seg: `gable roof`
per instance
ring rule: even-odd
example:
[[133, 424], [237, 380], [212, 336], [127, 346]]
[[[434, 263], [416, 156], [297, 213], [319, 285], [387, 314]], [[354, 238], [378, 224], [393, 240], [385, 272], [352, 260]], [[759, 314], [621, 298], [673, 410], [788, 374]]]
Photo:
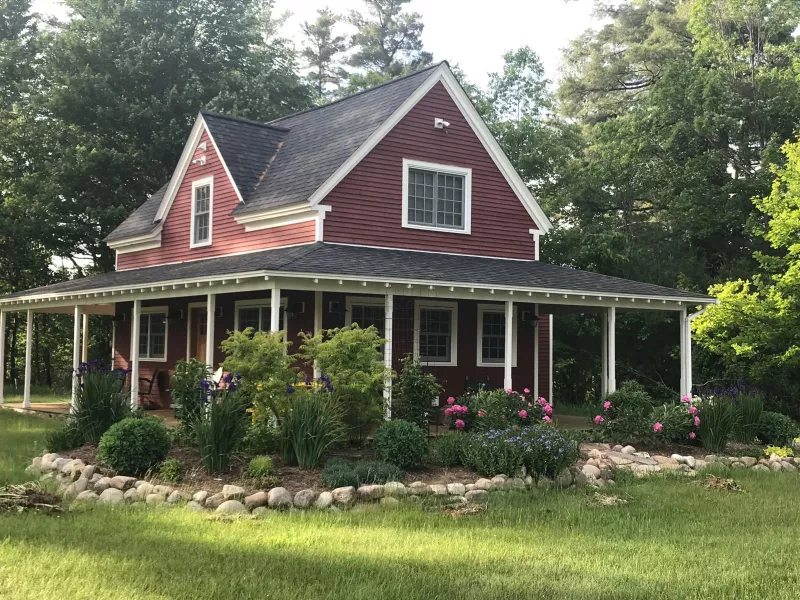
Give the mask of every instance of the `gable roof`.
[[106, 242], [112, 242], [136, 236], [148, 234], [158, 227], [159, 223], [155, 222], [155, 216], [161, 204], [169, 183], [167, 183], [154, 193], [122, 223], [103, 240]]

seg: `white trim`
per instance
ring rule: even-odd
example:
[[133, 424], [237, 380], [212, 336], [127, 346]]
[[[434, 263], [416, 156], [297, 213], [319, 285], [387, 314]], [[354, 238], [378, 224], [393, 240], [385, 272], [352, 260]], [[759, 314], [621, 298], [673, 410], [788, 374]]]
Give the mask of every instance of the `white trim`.
[[540, 259], [540, 231], [536, 229], [529, 229], [529, 232], [533, 237], [535, 249], [534, 247], [534, 260], [539, 261]]
[[139, 235], [106, 242], [107, 247], [116, 251], [117, 255], [122, 254], [160, 247], [162, 240], [162, 235], [163, 223], [159, 223], [152, 231], [146, 234]]
[[536, 326], [534, 329], [534, 345], [533, 386], [534, 398], [538, 399], [540, 397], [539, 390], [539, 375], [540, 367], [539, 369], [540, 355], [540, 321], [538, 320], [539, 314], [539, 304], [534, 304], [534, 314], [536, 317]]
[[[505, 345], [504, 370], [504, 388], [507, 390], [513, 389], [513, 358], [515, 346], [512, 344], [515, 341], [513, 333], [511, 337], [506, 336], [504, 340]], [[506, 331], [510, 330], [514, 331], [515, 325], [515, 308], [513, 300], [506, 300], [504, 308], [504, 315]]]
[[[234, 301], [234, 330], [239, 332], [239, 308], [258, 308], [262, 311], [269, 308], [270, 322], [271, 324], [271, 311], [272, 301], [271, 297]], [[284, 311], [284, 341], [288, 341], [288, 326], [286, 314], [286, 309], [288, 305], [288, 297], [282, 297], [280, 301], [280, 306]], [[261, 312], [259, 313], [259, 324], [263, 319]], [[259, 331], [264, 331], [268, 332], [271, 330], [261, 330], [259, 326]], [[264, 288], [268, 290], [273, 291], [269, 288]]]
[[82, 314], [82, 326], [81, 349], [81, 362], [85, 363], [88, 362], [88, 349], [89, 327], [89, 314], [84, 312]]
[[[190, 248], [198, 248], [212, 245], [213, 213], [214, 185], [214, 176], [213, 175], [192, 181], [191, 192], [191, 212], [190, 235]], [[209, 224], [208, 239], [200, 242], [195, 241], [196, 195], [196, 189], [209, 186]]]
[[131, 327], [129, 364], [130, 368], [130, 392], [131, 396], [130, 400], [131, 408], [135, 411], [138, 407], [139, 375], [140, 371], [139, 346], [140, 322], [141, 312], [141, 300], [134, 299], [131, 315]]
[[528, 259], [514, 258], [462, 253], [445, 252], [430, 250], [424, 250], [398, 247], [382, 246], [336, 242], [325, 242], [326, 245], [332, 245], [353, 247], [379, 249], [391, 250], [407, 252], [413, 252], [431, 254], [459, 256], [475, 258], [485, 258], [497, 260], [524, 262], [534, 262], [534, 259]]
[[393, 355], [393, 318], [394, 298], [393, 294], [386, 294], [384, 300], [384, 309], [385, 313], [384, 322], [384, 333], [386, 341], [384, 345], [384, 357], [385, 379], [384, 391], [385, 411], [385, 420], [391, 419], [392, 405], [392, 378], [391, 374]]
[[33, 313], [32, 309], [28, 309], [26, 315], [26, 332], [25, 365], [23, 395], [23, 408], [31, 408], [31, 386], [32, 364], [32, 345], [33, 323]]
[[608, 322], [607, 335], [607, 353], [608, 373], [607, 377], [608, 393], [610, 394], [615, 392], [617, 388], [616, 383], [616, 308], [612, 306], [607, 308], [607, 318]]
[[551, 312], [549, 315], [549, 378], [548, 382], [549, 390], [549, 396], [547, 399], [552, 406], [554, 406], [553, 390], [554, 388], [554, 367], [553, 358], [554, 348], [553, 344], [554, 328], [554, 316]]
[[326, 217], [326, 214], [332, 210], [332, 207], [328, 205], [319, 205], [315, 207], [318, 211], [318, 214], [316, 218], [315, 241], [318, 242], [322, 242], [324, 239], [324, 221]]
[[420, 309], [446, 309], [451, 311], [451, 336], [450, 361], [445, 362], [435, 361], [427, 361], [419, 363], [423, 366], [457, 366], [458, 332], [458, 301], [448, 301], [421, 299], [414, 302], [414, 338], [413, 349], [414, 357], [419, 360], [420, 330], [421, 325], [420, 314]]
[[345, 313], [345, 326], [349, 328], [352, 324], [352, 309], [354, 305], [361, 306], [372, 306], [383, 307], [385, 310], [386, 302], [385, 297], [365, 296], [355, 296], [347, 295], [345, 299], [346, 312]]
[[246, 232], [273, 228], [316, 220], [324, 217], [324, 213], [330, 211], [331, 207], [326, 205], [314, 207], [310, 207], [306, 201], [287, 206], [238, 215], [234, 214], [234, 219], [236, 223], [244, 226]]
[[[316, 335], [322, 331], [323, 319], [323, 291], [319, 290], [314, 290], [314, 315], [313, 334]], [[316, 360], [313, 367], [313, 374], [315, 381], [322, 375]]]
[[[477, 326], [476, 366], [483, 367], [503, 367], [505, 362], [493, 363], [489, 363], [483, 362], [482, 351], [483, 323], [483, 314], [487, 312], [495, 313], [505, 315], [505, 307], [499, 304], [478, 303]], [[518, 307], [514, 305], [514, 313], [512, 337], [513, 350], [512, 357], [512, 366], [517, 368], [518, 326]]]
[[[468, 168], [403, 158], [402, 193], [402, 227], [406, 228], [433, 231], [471, 235], [471, 201], [472, 179], [472, 169]], [[410, 169], [415, 169], [464, 177], [462, 228], [444, 226], [428, 225], [408, 222], [408, 186]], [[434, 198], [433, 213], [435, 221], [437, 212], [437, 198]]]
[[140, 308], [139, 316], [147, 314], [159, 314], [163, 313], [165, 318], [164, 349], [164, 354], [163, 358], [153, 357], [149, 357], [150, 345], [150, 329], [149, 327], [150, 319], [148, 319], [147, 345], [147, 356], [139, 356], [139, 346], [138, 335], [135, 341], [136, 353], [140, 362], [167, 362], [168, 352], [169, 324], [168, 314], [169, 310], [168, 306], [148, 306]]
[[216, 298], [216, 294], [210, 292], [207, 296], [206, 307], [206, 332], [205, 363], [212, 372], [216, 371], [214, 359], [215, 349], [214, 343], [215, 339]]
[[81, 362], [82, 345], [81, 344], [81, 334], [83, 322], [83, 315], [82, 306], [74, 306], [73, 325], [73, 342], [72, 379], [70, 408], [70, 412], [74, 414], [80, 388], [80, 379], [78, 373], [78, 369]]

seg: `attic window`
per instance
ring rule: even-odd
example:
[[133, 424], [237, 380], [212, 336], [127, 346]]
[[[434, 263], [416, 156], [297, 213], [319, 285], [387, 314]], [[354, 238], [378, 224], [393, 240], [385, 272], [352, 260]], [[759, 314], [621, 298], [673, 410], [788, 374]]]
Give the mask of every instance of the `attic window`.
[[213, 177], [193, 181], [192, 188], [192, 206], [191, 241], [190, 248], [199, 247], [209, 245], [212, 243], [213, 187]]
[[470, 234], [471, 189], [471, 169], [404, 159], [403, 188], [403, 227], [430, 230]]

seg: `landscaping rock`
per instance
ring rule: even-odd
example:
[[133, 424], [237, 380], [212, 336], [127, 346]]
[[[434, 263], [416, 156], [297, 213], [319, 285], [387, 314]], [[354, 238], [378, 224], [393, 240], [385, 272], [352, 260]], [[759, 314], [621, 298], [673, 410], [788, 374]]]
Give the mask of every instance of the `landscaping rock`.
[[752, 471], [770, 472], [770, 468], [762, 464], [757, 464], [752, 467]]
[[94, 483], [94, 492], [101, 493], [110, 487], [111, 487], [111, 478], [107, 477], [103, 477]]
[[316, 498], [316, 492], [311, 489], [306, 489], [300, 491], [295, 494], [294, 499], [294, 506], [301, 509], [305, 509], [310, 507], [314, 502]]
[[267, 515], [268, 511], [267, 507], [257, 507], [253, 510], [252, 515], [258, 517], [263, 517]]
[[431, 494], [436, 495], [447, 495], [447, 486], [439, 484], [435, 484], [430, 486]]
[[138, 490], [141, 486], [149, 483], [145, 480], [137, 480], [134, 484], [134, 486], [133, 487]]
[[267, 493], [263, 491], [259, 491], [244, 498], [245, 507], [249, 510], [262, 506], [266, 506], [269, 502], [269, 497]]
[[388, 483], [384, 484], [384, 496], [389, 497], [405, 497], [408, 492], [405, 485], [400, 482], [393, 481]]
[[415, 495], [426, 495], [430, 493], [430, 487], [426, 484], [420, 481], [415, 481], [408, 486], [408, 490], [410, 494]]
[[91, 479], [93, 475], [97, 472], [97, 467], [94, 465], [87, 465], [83, 467], [81, 472], [81, 476], [89, 480]]
[[623, 447], [620, 451], [620, 452], [624, 454], [628, 454], [632, 455], [636, 453], [636, 449], [632, 446], [628, 445]]
[[748, 456], [744, 456], [740, 458], [739, 457], [739, 461], [746, 465], [747, 467], [751, 467], [755, 466], [758, 462], [756, 458]]
[[223, 493], [219, 491], [219, 493], [213, 495], [206, 498], [204, 506], [207, 508], [215, 509], [219, 507], [225, 500]]
[[334, 489], [331, 493], [334, 501], [336, 504], [345, 505], [350, 505], [355, 501], [356, 491], [353, 486], [347, 486]]
[[105, 503], [117, 505], [124, 501], [124, 495], [122, 491], [118, 489], [114, 488], [108, 488], [102, 492], [99, 497], [99, 501]]
[[451, 483], [447, 485], [447, 492], [451, 495], [463, 496], [466, 491], [464, 484], [458, 483]]
[[575, 470], [577, 471], [573, 475], [573, 482], [576, 487], [583, 487], [587, 485], [588, 481], [586, 476], [583, 472]]
[[770, 461], [766, 459], [762, 458], [758, 460], [758, 464], [764, 465], [765, 466], [769, 468], [770, 466]]
[[154, 487], [152, 484], [145, 482], [137, 488], [133, 488], [137, 490], [138, 499], [141, 501], [146, 500], [147, 496], [154, 493]]
[[748, 466], [744, 463], [739, 461], [734, 461], [729, 464], [730, 468], [738, 469], [746, 469], [747, 467]]
[[203, 511], [203, 506], [199, 503], [193, 500], [187, 503], [185, 508], [192, 511], [199, 512]]
[[511, 489], [525, 489], [526, 487], [524, 479], [519, 478], [515, 477], [507, 480], [506, 483], [506, 488]]
[[170, 504], [177, 504], [187, 502], [192, 499], [191, 498], [190, 494], [187, 492], [175, 490], [168, 496], [166, 502]]
[[475, 485], [475, 489], [482, 490], [487, 490], [491, 489], [492, 484], [491, 480], [485, 478], [481, 478], [476, 481], [474, 485]]
[[147, 505], [153, 505], [160, 506], [166, 502], [166, 494], [160, 493], [151, 493], [146, 496], [145, 501]]
[[582, 471], [585, 476], [590, 479], [597, 479], [601, 478], [601, 470], [596, 466], [587, 464], [583, 466]]
[[488, 491], [481, 489], [477, 489], [470, 491], [466, 492], [465, 497], [469, 503], [484, 504], [488, 502], [489, 495]]
[[797, 467], [793, 464], [788, 462], [789, 461], [782, 461], [781, 464], [784, 471], [788, 471], [795, 472], [797, 471]]
[[611, 450], [615, 452], [622, 452], [624, 446], [617, 444]]
[[606, 453], [608, 459], [614, 464], [618, 466], [624, 466], [633, 463], [645, 465], [657, 465], [658, 463], [652, 458], [637, 455], [628, 453], [621, 453], [610, 451]]
[[604, 457], [602, 451], [601, 451], [597, 449], [591, 449], [588, 453], [588, 457], [591, 459], [601, 459]]
[[688, 465], [690, 468], [695, 469], [696, 465], [696, 459], [692, 456], [685, 456], [684, 459], [684, 464]]
[[553, 480], [552, 480], [547, 477], [542, 476], [537, 480], [536, 487], [539, 489], [551, 489], [554, 484]]
[[103, 478], [102, 474], [95, 472], [89, 479], [90, 483], [93, 485]]
[[569, 469], [564, 469], [558, 476], [555, 482], [558, 487], [565, 488], [570, 486], [573, 482], [573, 476]]
[[466, 498], [462, 496], [450, 496], [447, 501], [447, 505], [455, 507], [467, 504]]
[[136, 480], [134, 477], [122, 476], [116, 476], [110, 479], [110, 486], [119, 490], [126, 490], [132, 487]]
[[522, 479], [527, 475], [527, 471], [525, 465], [518, 467], [515, 471], [513, 475], [515, 477]]
[[317, 508], [323, 509], [330, 508], [333, 502], [333, 493], [325, 491], [319, 495], [313, 505]]
[[357, 488], [358, 499], [364, 501], [378, 500], [383, 497], [384, 491], [383, 485], [364, 485]]
[[701, 459], [695, 459], [695, 470], [706, 468], [708, 463], [705, 460]]
[[86, 503], [95, 502], [99, 500], [99, 496], [94, 491], [87, 490], [78, 494], [78, 495], [75, 499], [75, 503]]
[[270, 508], [288, 508], [292, 506], [292, 496], [285, 488], [281, 487], [271, 488], [268, 494], [268, 504]]
[[138, 492], [135, 488], [131, 488], [124, 492], [124, 501], [130, 503], [136, 502], [138, 499]]
[[491, 485], [490, 489], [505, 489], [507, 481], [506, 475], [497, 475], [491, 478]]
[[222, 493], [225, 500], [244, 500], [246, 493], [243, 487], [233, 485], [224, 485], [223, 488]]
[[72, 483], [68, 486], [64, 492], [65, 499], [69, 499], [77, 497], [81, 493], [87, 490], [88, 486], [88, 480], [84, 478], [79, 478], [78, 480]]
[[155, 485], [153, 489], [153, 493], [162, 494], [168, 496], [174, 491], [173, 487], [166, 485]]
[[238, 514], [246, 512], [246, 508], [242, 503], [237, 500], [226, 500], [216, 508], [216, 513], [234, 514]]
[[380, 504], [387, 507], [392, 508], [400, 507], [400, 502], [397, 498], [393, 497], [384, 497], [380, 499]]
[[209, 491], [202, 490], [195, 493], [192, 497], [192, 501], [197, 503], [201, 506], [205, 505], [206, 500], [210, 495]]
[[774, 472], [778, 472], [782, 470], [782, 464], [778, 461], [773, 461], [770, 466], [771, 470]]

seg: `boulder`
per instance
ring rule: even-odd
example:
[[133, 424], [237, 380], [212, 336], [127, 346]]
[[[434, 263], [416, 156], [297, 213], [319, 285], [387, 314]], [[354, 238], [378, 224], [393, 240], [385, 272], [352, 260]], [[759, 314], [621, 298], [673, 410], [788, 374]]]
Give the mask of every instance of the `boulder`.
[[94, 485], [95, 484], [103, 478], [103, 477], [100, 473], [96, 472], [89, 478], [90, 483]]
[[778, 472], [782, 470], [782, 465], [780, 461], [773, 461], [770, 466], [771, 470], [775, 472]]
[[597, 449], [591, 449], [588, 453], [588, 457], [591, 459], [598, 459], [598, 460], [603, 458], [603, 452]]
[[430, 486], [430, 490], [432, 495], [447, 495], [447, 486], [439, 484], [435, 484]]
[[148, 495], [154, 493], [154, 487], [152, 484], [145, 482], [136, 489], [138, 496], [139, 501], [146, 500]]
[[193, 500], [187, 503], [185, 508], [192, 511], [199, 512], [203, 511], [203, 506], [199, 503]]
[[617, 444], [611, 450], [615, 452], [622, 452], [624, 446]]
[[262, 506], [267, 506], [269, 499], [268, 494], [263, 491], [259, 491], [244, 498], [244, 503], [245, 507], [249, 510]]
[[111, 477], [102, 477], [94, 483], [94, 492], [101, 493], [110, 487], [111, 487]]
[[77, 503], [86, 503], [95, 502], [99, 500], [99, 496], [95, 492], [87, 490], [78, 494], [74, 501]]
[[152, 505], [160, 506], [166, 502], [166, 494], [160, 493], [151, 493], [146, 496], [145, 501], [147, 505], [154, 506]]
[[83, 477], [90, 480], [97, 471], [97, 466], [89, 464], [91, 465], [85, 465], [81, 472], [81, 477]]
[[133, 487], [137, 489], [143, 485], [149, 483], [145, 480], [138, 480], [135, 482]]
[[134, 488], [130, 488], [124, 492], [124, 501], [130, 503], [136, 502], [138, 499], [138, 491]]
[[483, 504], [487, 503], [489, 498], [489, 494], [487, 490], [479, 489], [466, 492], [465, 496], [466, 500], [470, 503], [476, 503]]
[[524, 479], [524, 484], [525, 482], [526, 487], [532, 487], [534, 484], [534, 480], [532, 476], [531, 475], [527, 475]]
[[747, 467], [745, 464], [739, 461], [732, 461], [729, 466], [734, 469], [746, 469]]
[[403, 483], [394, 481], [384, 484], [384, 496], [389, 497], [404, 497], [407, 495], [408, 491]]
[[216, 513], [234, 514], [238, 514], [246, 512], [246, 508], [242, 503], [237, 500], [226, 500], [219, 505], [216, 509]]
[[32, 471], [38, 471], [42, 470], [42, 465], [43, 457], [34, 457], [29, 468]]
[[500, 474], [502, 475], [497, 475], [491, 478], [491, 489], [505, 489], [507, 481], [507, 476]]
[[451, 495], [462, 496], [466, 493], [465, 485], [460, 483], [451, 483], [447, 485], [447, 492]]
[[583, 466], [582, 471], [585, 476], [590, 479], [597, 479], [601, 478], [601, 470], [596, 466], [588, 464]]
[[759, 461], [755, 458], [750, 456], [744, 456], [740, 458], [739, 457], [739, 461], [746, 465], [748, 468], [751, 467], [755, 466], [758, 462]]
[[565, 488], [570, 486], [573, 482], [573, 476], [569, 469], [563, 469], [556, 479], [555, 483], [558, 487]]
[[105, 490], [100, 494], [99, 498], [99, 502], [111, 504], [115, 505], [120, 504], [124, 501], [124, 495], [122, 491], [116, 488], [110, 487]]
[[302, 509], [309, 508], [314, 502], [317, 496], [315, 491], [311, 489], [305, 489], [296, 493], [294, 497], [294, 506]]
[[624, 454], [628, 454], [632, 455], [636, 453], [636, 449], [632, 446], [628, 445], [623, 447], [620, 451], [620, 452]]
[[785, 471], [797, 472], [797, 468], [794, 464], [787, 462], [789, 461], [781, 461], [782, 469]]
[[292, 505], [292, 497], [286, 488], [281, 487], [271, 488], [268, 494], [268, 504], [270, 508], [290, 508]]
[[380, 499], [380, 504], [389, 508], [396, 508], [400, 506], [400, 502], [397, 498], [393, 497], [384, 497]]
[[754, 471], [769, 472], [770, 468], [762, 464], [757, 464], [752, 467], [753, 472]]
[[772, 463], [781, 461], [781, 457], [774, 453], [771, 453], [769, 457], [769, 461]]
[[449, 496], [447, 503], [450, 506], [459, 506], [467, 504], [467, 500], [462, 496]]
[[116, 476], [110, 479], [110, 486], [119, 490], [126, 490], [132, 487], [136, 481], [135, 477], [121, 476]]
[[243, 500], [246, 495], [244, 488], [234, 485], [224, 485], [223, 488], [222, 493], [226, 501], [227, 500]]
[[358, 487], [357, 491], [358, 500], [367, 501], [377, 500], [383, 497], [384, 493], [384, 489], [383, 485], [366, 485]]
[[225, 500], [224, 495], [220, 492], [206, 498], [204, 506], [207, 508], [215, 509], [219, 507]]
[[554, 481], [544, 476], [540, 476], [535, 486], [540, 489], [550, 489], [554, 486]]
[[261, 506], [263, 507], [257, 507], [252, 511], [252, 515], [258, 517], [263, 517], [267, 515], [268, 511], [267, 507]]
[[153, 493], [162, 494], [168, 496], [174, 491], [173, 487], [166, 485], [155, 485], [153, 489]]
[[580, 471], [576, 470], [573, 474], [573, 482], [576, 487], [582, 487], [586, 486], [588, 482], [588, 478]]
[[415, 495], [426, 495], [430, 493], [430, 487], [426, 484], [420, 481], [415, 481], [408, 486], [408, 490], [410, 494]]
[[64, 492], [64, 496], [66, 499], [75, 498], [81, 493], [87, 490], [89, 482], [84, 478], [80, 478], [66, 487]]
[[178, 490], [175, 490], [168, 496], [166, 502], [172, 504], [177, 504], [190, 501], [192, 496], [187, 492]]
[[475, 489], [482, 490], [487, 490], [491, 489], [491, 484], [492, 484], [491, 480], [485, 478], [481, 478], [476, 481], [474, 485], [475, 485]]
[[695, 457], [691, 456], [684, 456], [684, 464], [688, 465], [690, 468], [695, 469], [696, 465], [696, 461]]
[[314, 507], [322, 509], [330, 508], [333, 502], [333, 495], [330, 491], [321, 492], [314, 503]]
[[527, 475], [527, 471], [525, 466], [524, 465], [517, 468], [512, 476], [517, 477], [523, 479]]
[[205, 505], [206, 500], [210, 495], [209, 491], [202, 490], [195, 493], [192, 497], [192, 501], [197, 503], [201, 506]]
[[506, 488], [511, 489], [525, 489], [526, 485], [524, 480], [520, 478], [514, 477], [506, 480]]

